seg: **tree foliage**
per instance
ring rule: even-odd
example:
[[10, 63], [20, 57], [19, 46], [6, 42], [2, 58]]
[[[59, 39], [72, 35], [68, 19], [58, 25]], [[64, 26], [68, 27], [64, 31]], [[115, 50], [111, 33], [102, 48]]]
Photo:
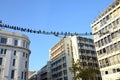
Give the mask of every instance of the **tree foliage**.
[[82, 66], [80, 61], [76, 61], [78, 62], [72, 62], [72, 67], [70, 67], [71, 74], [72, 72], [74, 76], [73, 79], [74, 80], [82, 80], [80, 79], [85, 80], [94, 80], [94, 79], [96, 75], [96, 74], [100, 74], [100, 71], [97, 69], [93, 67], [82, 68], [84, 67]]

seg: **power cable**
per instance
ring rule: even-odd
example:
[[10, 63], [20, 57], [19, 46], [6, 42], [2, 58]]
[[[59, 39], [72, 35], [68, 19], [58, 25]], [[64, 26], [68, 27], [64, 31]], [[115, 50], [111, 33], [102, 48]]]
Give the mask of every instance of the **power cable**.
[[62, 32], [52, 31], [38, 30], [34, 30], [29, 28], [25, 28], [17, 26], [7, 25], [9, 24], [3, 24], [1, 20], [0, 22], [0, 27], [2, 28], [6, 28], [15, 30], [19, 30], [19, 31], [31, 33], [38, 34], [52, 35], [57, 36], [61, 35], [64, 36], [72, 36], [77, 35], [84, 36], [88, 36], [93, 35], [92, 32], [88, 32], [90, 33], [86, 32], [85, 33], [81, 33], [73, 32], [75, 33], [67, 32]]

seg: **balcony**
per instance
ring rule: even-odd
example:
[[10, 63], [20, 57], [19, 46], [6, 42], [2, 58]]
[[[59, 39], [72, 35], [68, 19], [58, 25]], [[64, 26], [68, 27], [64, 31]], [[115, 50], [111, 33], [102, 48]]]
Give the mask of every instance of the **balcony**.
[[83, 46], [78, 48], [82, 49], [91, 50], [95, 51], [95, 48]]

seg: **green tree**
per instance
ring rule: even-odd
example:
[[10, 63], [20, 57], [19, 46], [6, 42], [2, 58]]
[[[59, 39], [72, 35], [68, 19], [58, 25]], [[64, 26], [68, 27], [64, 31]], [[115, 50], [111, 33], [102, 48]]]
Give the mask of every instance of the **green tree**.
[[81, 66], [79, 65], [81, 65], [80, 61], [75, 62], [77, 63], [73, 62], [72, 63], [72, 67], [69, 68], [70, 70], [73, 74], [74, 75], [73, 80], [80, 80], [81, 78], [81, 76], [78, 76], [79, 74], [82, 70]]
[[70, 70], [73, 74], [74, 75], [73, 80], [82, 80], [80, 79], [85, 80], [94, 80], [94, 79], [96, 75], [96, 74], [100, 74], [100, 71], [98, 69], [91, 67], [83, 68], [83, 66], [82, 66], [80, 61], [76, 61], [78, 62], [72, 62], [72, 67], [70, 67]]

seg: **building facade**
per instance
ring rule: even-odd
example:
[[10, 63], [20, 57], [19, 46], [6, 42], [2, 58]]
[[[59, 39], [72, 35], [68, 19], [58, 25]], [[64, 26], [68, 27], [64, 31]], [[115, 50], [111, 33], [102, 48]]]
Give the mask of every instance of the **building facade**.
[[0, 31], [0, 80], [28, 80], [28, 69], [30, 52], [29, 48], [30, 42], [29, 38], [25, 35], [12, 32], [1, 30]]
[[28, 71], [28, 80], [37, 80], [37, 75], [36, 77], [37, 73], [36, 71]]
[[[80, 60], [80, 61], [82, 64], [83, 68], [85, 68], [89, 66], [91, 66], [97, 68], [98, 68], [98, 62], [97, 60], [95, 48], [93, 43], [94, 43], [92, 39], [87, 38], [78, 36], [70, 36], [72, 37], [67, 37], [63, 38], [56, 44], [50, 49], [50, 53], [51, 69], [51, 80], [72, 80], [73, 78], [73, 74], [69, 71], [71, 70], [69, 70], [71, 66], [72, 68], [72, 62], [75, 61], [75, 62], [79, 60]], [[96, 80], [100, 80], [100, 76], [98, 76], [97, 75]]]
[[52, 80], [51, 77], [51, 67], [50, 69], [51, 64], [49, 60], [49, 62], [37, 72], [37, 80]]
[[37, 80], [37, 72], [35, 71], [29, 71], [28, 74], [28, 80]]
[[71, 51], [69, 44], [70, 44], [70, 40], [65, 39], [67, 38], [62, 38], [61, 40], [50, 49], [50, 55], [51, 69], [51, 80], [71, 80], [72, 76], [68, 77], [68, 75], [71, 75], [69, 73], [71, 72], [68, 70], [68, 66], [66, 65], [71, 65], [72, 60], [70, 59], [73, 59], [69, 57], [72, 57], [68, 55], [72, 55], [70, 53], [68, 54], [67, 50], [68, 52], [67, 48], [69, 48]]
[[105, 9], [91, 25], [92, 27], [92, 32], [94, 36], [94, 41], [96, 49], [98, 59], [100, 67], [101, 74], [102, 76], [102, 80], [120, 80], [120, 0], [115, 0], [109, 7]]

